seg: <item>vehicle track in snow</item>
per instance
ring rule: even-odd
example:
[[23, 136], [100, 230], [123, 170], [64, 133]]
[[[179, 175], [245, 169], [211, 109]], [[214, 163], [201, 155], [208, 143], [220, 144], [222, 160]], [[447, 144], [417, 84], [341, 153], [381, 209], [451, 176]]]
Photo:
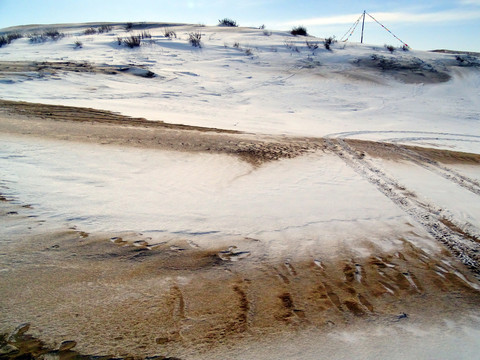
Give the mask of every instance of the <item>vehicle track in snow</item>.
[[452, 169], [445, 166], [434, 160], [430, 159], [411, 149], [406, 148], [396, 145], [395, 147], [405, 158], [411, 162], [424, 168], [464, 188], [473, 193], [480, 196], [480, 183], [463, 175]]
[[[443, 217], [445, 212], [442, 208], [419, 198], [411, 191], [367, 160], [364, 153], [358, 151], [344, 140], [339, 138], [335, 139], [331, 138], [326, 140], [327, 149], [333, 152], [355, 171], [372, 184], [399, 207], [425, 228], [427, 232], [450, 249], [454, 255], [458, 258], [480, 278], [480, 241], [477, 236], [464, 229], [460, 221]], [[440, 166], [435, 168], [441, 176], [446, 177], [460, 186], [461, 177], [454, 176], [454, 172], [447, 171]], [[476, 193], [475, 184], [470, 182], [467, 189]], [[421, 161], [413, 155], [410, 155], [417, 162]]]

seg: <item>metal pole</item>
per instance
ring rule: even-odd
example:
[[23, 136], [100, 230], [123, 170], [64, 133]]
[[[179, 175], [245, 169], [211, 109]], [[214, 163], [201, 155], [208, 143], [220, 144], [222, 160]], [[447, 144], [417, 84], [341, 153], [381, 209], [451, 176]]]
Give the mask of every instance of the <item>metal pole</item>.
[[363, 16], [362, 27], [361, 40], [362, 45], [363, 43], [364, 27], [365, 19], [365, 15], [366, 11], [364, 9]]

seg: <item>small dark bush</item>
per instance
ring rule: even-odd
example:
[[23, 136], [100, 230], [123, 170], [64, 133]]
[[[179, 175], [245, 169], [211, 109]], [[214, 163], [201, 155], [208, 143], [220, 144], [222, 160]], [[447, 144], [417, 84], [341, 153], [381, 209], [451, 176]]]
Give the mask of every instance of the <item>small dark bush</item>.
[[233, 45], [233, 47], [238, 49], [239, 47], [240, 49], [240, 43], [239, 42], [235, 42]]
[[304, 26], [297, 26], [299, 27], [295, 27], [289, 32], [293, 35], [296, 36], [300, 35], [302, 36], [306, 36], [308, 35], [307, 30]]
[[189, 34], [189, 40], [188, 40], [191, 45], [195, 47], [201, 47], [201, 37], [202, 37], [201, 33], [197, 31], [198, 32], [190, 33]]
[[83, 43], [81, 41], [77, 40], [78, 41], [75, 41], [74, 45], [74, 49], [78, 49], [83, 47]]
[[327, 50], [331, 51], [331, 45], [332, 45], [336, 42], [335, 37], [336, 36], [330, 36], [332, 37], [325, 38], [324, 41], [324, 46]]
[[123, 41], [124, 40], [120, 37], [117, 37], [117, 41], [118, 45], [122, 45]]
[[404, 44], [402, 47], [402, 50], [406, 52], [409, 51], [410, 51], [410, 47], [408, 45]]
[[249, 48], [245, 50], [245, 54], [248, 56], [253, 56], [253, 50]]
[[112, 26], [108, 25], [103, 25], [98, 29], [98, 33], [100, 34], [105, 33], [107, 33], [113, 30]]
[[127, 31], [131, 31], [133, 28], [133, 23], [131, 22], [129, 22], [125, 24], [125, 30]]
[[129, 47], [130, 48], [139, 47], [141, 44], [141, 36], [139, 35], [132, 35], [123, 40], [123, 44]]
[[238, 24], [233, 20], [228, 18], [224, 18], [224, 19], [219, 20], [219, 22], [218, 26], [231, 27], [238, 27]]
[[169, 38], [167, 39], [177, 38], [176, 32], [167, 28], [165, 28], [164, 31], [164, 37]]
[[395, 51], [395, 47], [391, 45], [385, 45], [385, 48], [392, 53]]
[[96, 32], [95, 28], [92, 27], [87, 29], [84, 32], [85, 35], [92, 35], [97, 33], [97, 30]]

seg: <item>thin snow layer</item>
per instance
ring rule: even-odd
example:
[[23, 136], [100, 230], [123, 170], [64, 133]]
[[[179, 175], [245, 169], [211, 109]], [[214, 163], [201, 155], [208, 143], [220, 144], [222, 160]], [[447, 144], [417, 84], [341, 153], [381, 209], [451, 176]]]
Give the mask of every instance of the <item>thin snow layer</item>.
[[[455, 218], [461, 220], [461, 223], [472, 226], [471, 233], [480, 236], [480, 228], [477, 227], [480, 222], [480, 203], [475, 195], [468, 189], [461, 187], [445, 178], [439, 176], [435, 172], [417, 165], [376, 159], [376, 163], [383, 169], [411, 191], [420, 196], [429, 203], [433, 203], [440, 207], [443, 216], [447, 219]], [[474, 167], [460, 167], [460, 173], [471, 175], [471, 178], [480, 177], [480, 167]], [[470, 169], [470, 172], [465, 172], [465, 169]]]
[[[322, 251], [335, 251], [338, 243], [364, 239], [398, 239], [398, 232], [412, 232], [408, 217], [384, 196], [335, 156], [318, 153], [294, 159], [274, 162], [257, 169], [235, 158], [225, 155], [192, 154], [53, 141], [41, 141], [2, 136], [0, 144], [0, 166], [3, 170], [1, 184], [3, 193], [11, 195], [21, 203], [32, 204], [37, 214], [60, 224], [68, 223], [85, 231], [107, 231], [130, 230], [145, 233], [155, 240], [191, 239], [204, 245], [233, 245], [246, 238], [259, 240], [277, 252], [290, 249], [293, 245], [297, 250], [317, 244], [322, 246]], [[380, 247], [391, 246], [392, 240], [385, 240]]]
[[[151, 39], [145, 39], [139, 48], [132, 49], [118, 45], [117, 38], [131, 35], [119, 26], [110, 33], [85, 36], [82, 29], [65, 30], [67, 36], [57, 41], [32, 44], [24, 37], [0, 49], [0, 58], [4, 61], [85, 61], [98, 64], [142, 66], [158, 75], [153, 78], [86, 73], [59, 73], [39, 77], [32, 73], [21, 77], [12, 75], [3, 79], [0, 85], [0, 97], [7, 99], [91, 107], [115, 111], [128, 115], [169, 122], [266, 133], [318, 136], [344, 136], [447, 148], [480, 153], [480, 73], [477, 66], [465, 66], [466, 61], [457, 61], [455, 55], [396, 50], [392, 55], [385, 48], [349, 43], [335, 43], [330, 51], [324, 50], [322, 40], [311, 37], [294, 37], [286, 32], [270, 32], [256, 29], [183, 26], [170, 27], [177, 32], [177, 38], [169, 39], [164, 36], [165, 27], [150, 27]], [[202, 35], [202, 48], [194, 48], [188, 42], [188, 33], [199, 30]], [[73, 49], [76, 39], [84, 43], [81, 49]], [[318, 45], [317, 49], [309, 48], [305, 41]]]
[[358, 330], [350, 328], [344, 331], [333, 331], [327, 335], [315, 333], [289, 336], [279, 341], [263, 342], [226, 350], [221, 353], [195, 357], [197, 359], [215, 359], [219, 358], [249, 359], [256, 358], [264, 360], [283, 359], [311, 360], [332, 359], [344, 360], [355, 359], [390, 359], [394, 360], [413, 359], [435, 359], [439, 360], [460, 359], [472, 359], [477, 358], [480, 351], [480, 344], [478, 340], [480, 333], [480, 325], [478, 315], [473, 313], [468, 320], [453, 321], [445, 320], [443, 324], [430, 325], [395, 323], [378, 326], [368, 326]]

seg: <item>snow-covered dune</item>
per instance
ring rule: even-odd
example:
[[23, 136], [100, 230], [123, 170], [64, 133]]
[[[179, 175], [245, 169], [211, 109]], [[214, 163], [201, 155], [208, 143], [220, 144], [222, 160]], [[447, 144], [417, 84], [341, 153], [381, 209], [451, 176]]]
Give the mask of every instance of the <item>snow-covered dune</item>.
[[[64, 35], [55, 40], [49, 39], [32, 44], [27, 34], [41, 33], [50, 26], [27, 26], [6, 30], [20, 32], [26, 36], [0, 48], [1, 62], [86, 62], [100, 66], [110, 66], [128, 73], [141, 75], [150, 70], [157, 76], [140, 81], [135, 77], [62, 69], [37, 72], [26, 70], [10, 71], [7, 64], [0, 66], [0, 97], [5, 99], [93, 107], [156, 120], [261, 133], [318, 136], [342, 136], [435, 146], [479, 153], [480, 119], [480, 60], [472, 55], [395, 50], [392, 54], [386, 47], [348, 43], [334, 43], [329, 51], [325, 49], [323, 39], [291, 35], [287, 32], [248, 28], [209, 27], [191, 25], [146, 23], [133, 25], [128, 32], [123, 24], [111, 24], [111, 31], [84, 35], [87, 29], [100, 30], [101, 24], [56, 25], [52, 28]], [[141, 40], [141, 46], [133, 48], [118, 44], [118, 39], [143, 33], [150, 37]], [[192, 47], [188, 40], [190, 33], [201, 33], [201, 47]], [[166, 37], [167, 31], [173, 31], [175, 35]]]

